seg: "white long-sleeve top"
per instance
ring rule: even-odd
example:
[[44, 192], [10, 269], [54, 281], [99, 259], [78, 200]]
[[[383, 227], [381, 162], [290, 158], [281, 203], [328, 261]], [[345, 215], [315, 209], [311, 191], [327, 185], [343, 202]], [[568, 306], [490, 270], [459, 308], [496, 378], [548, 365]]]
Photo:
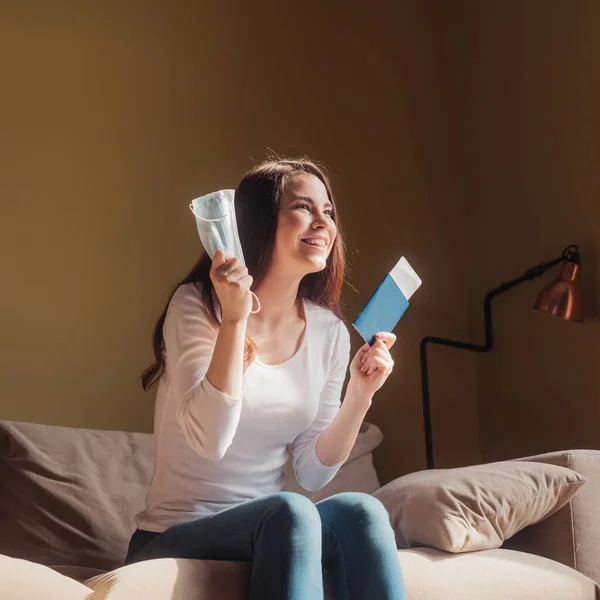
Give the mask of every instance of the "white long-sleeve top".
[[163, 328], [166, 366], [157, 391], [154, 428], [155, 438], [155, 461], [153, 477], [146, 498], [146, 509], [136, 515], [137, 527], [148, 531], [161, 532], [173, 525], [211, 514], [245, 501], [284, 490], [283, 467], [288, 458], [291, 443], [294, 469], [298, 482], [308, 490], [317, 490], [329, 482], [341, 465], [327, 467], [320, 462], [315, 451], [317, 437], [331, 422], [339, 411], [341, 391], [349, 362], [350, 344], [349, 332], [344, 323], [329, 311], [305, 299], [306, 328], [300, 348], [289, 360], [277, 365], [266, 365], [256, 357], [243, 375], [242, 397], [234, 398], [220, 392], [205, 378], [211, 359], [218, 329], [209, 319], [200, 291], [192, 283], [178, 288], [170, 302]]

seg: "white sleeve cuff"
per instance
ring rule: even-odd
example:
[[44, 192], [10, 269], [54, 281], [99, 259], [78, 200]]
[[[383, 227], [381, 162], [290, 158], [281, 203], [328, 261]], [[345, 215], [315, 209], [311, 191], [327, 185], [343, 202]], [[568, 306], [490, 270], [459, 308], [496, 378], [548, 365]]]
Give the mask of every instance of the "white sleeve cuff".
[[316, 453], [316, 445], [318, 437], [317, 435], [303, 450], [301, 454], [294, 463], [294, 471], [299, 484], [308, 491], [317, 491], [323, 487], [332, 480], [345, 461], [333, 466], [325, 466], [319, 459]]
[[235, 398], [223, 393], [213, 386], [205, 377], [192, 394], [181, 403], [178, 414], [178, 419], [187, 441], [194, 450], [203, 457], [213, 460], [218, 460], [222, 458], [231, 444], [236, 433], [241, 412], [242, 396]]
[[222, 392], [211, 383], [206, 376], [201, 380], [200, 386], [205, 394], [212, 398], [216, 398], [221, 400], [227, 404], [228, 406], [232, 406], [238, 403], [242, 400], [243, 394], [241, 391], [238, 397], [234, 397], [226, 394]]

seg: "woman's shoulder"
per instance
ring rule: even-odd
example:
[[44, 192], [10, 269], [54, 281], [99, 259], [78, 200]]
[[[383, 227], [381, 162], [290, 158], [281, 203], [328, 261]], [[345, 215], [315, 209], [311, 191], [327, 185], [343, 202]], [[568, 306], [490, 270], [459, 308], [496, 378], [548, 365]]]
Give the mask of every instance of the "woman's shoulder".
[[184, 301], [188, 299], [195, 300], [203, 302], [202, 293], [202, 283], [186, 283], [179, 286], [175, 291], [173, 295], [172, 300], [177, 302]]
[[344, 321], [327, 308], [318, 305], [310, 301], [306, 301], [305, 306], [310, 313], [306, 315], [310, 320], [310, 338], [324, 349], [325, 355], [330, 356], [329, 360], [337, 361], [341, 360], [347, 363], [350, 351], [351, 344], [350, 333], [347, 326]]
[[172, 295], [170, 302], [170, 307], [189, 307], [201, 305], [204, 306], [204, 302], [201, 290], [201, 287], [194, 283], [187, 283], [179, 286]]
[[319, 305], [308, 299], [305, 299], [306, 310], [310, 311], [310, 316], [313, 325], [317, 325], [312, 329], [318, 331], [327, 336], [332, 335], [341, 335], [345, 336], [349, 335], [345, 322], [336, 315], [329, 309]]
[[202, 291], [202, 284], [198, 283], [187, 283], [179, 286], [173, 294], [169, 303], [168, 312], [180, 314], [191, 313], [195, 315], [202, 315], [208, 317], [208, 309], [205, 303]]

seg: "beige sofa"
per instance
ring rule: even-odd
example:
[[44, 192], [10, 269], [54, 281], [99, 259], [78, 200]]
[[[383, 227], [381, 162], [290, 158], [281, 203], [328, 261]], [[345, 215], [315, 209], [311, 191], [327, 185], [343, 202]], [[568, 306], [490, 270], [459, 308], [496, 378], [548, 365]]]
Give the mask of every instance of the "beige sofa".
[[[152, 435], [88, 430], [0, 421], [0, 599], [5, 600], [138, 600], [241, 600], [247, 597], [250, 566], [246, 563], [161, 559], [121, 567], [128, 540], [134, 528], [133, 515], [140, 509], [152, 469], [153, 451]], [[522, 530], [498, 549], [452, 554], [427, 547], [398, 550], [409, 600], [581, 600], [600, 600], [600, 451], [564, 451], [526, 459], [567, 467], [581, 474], [588, 481], [566, 505], [550, 518]], [[381, 433], [375, 426], [364, 425], [351, 455], [334, 480], [326, 488], [310, 496], [314, 499], [349, 489], [373, 494], [380, 486], [373, 466], [371, 452], [381, 441]], [[301, 492], [288, 469], [288, 488]]]

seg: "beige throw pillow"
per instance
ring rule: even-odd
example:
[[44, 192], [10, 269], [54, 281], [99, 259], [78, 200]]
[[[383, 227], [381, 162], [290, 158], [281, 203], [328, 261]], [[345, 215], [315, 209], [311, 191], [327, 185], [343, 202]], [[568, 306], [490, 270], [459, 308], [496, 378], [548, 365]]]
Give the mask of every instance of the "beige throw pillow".
[[153, 436], [149, 434], [94, 430], [4, 421], [0, 421], [0, 553], [50, 566], [60, 565], [109, 570], [122, 565], [131, 535], [135, 528], [133, 515], [144, 506], [145, 491], [152, 473], [153, 457]]
[[521, 461], [507, 461], [461, 468], [421, 471], [407, 475], [389, 483], [373, 494], [382, 501], [389, 513], [399, 548], [431, 547], [454, 553], [497, 548], [507, 539], [525, 527], [551, 516], [567, 503], [585, 483], [586, 479], [571, 469], [554, 465]]

